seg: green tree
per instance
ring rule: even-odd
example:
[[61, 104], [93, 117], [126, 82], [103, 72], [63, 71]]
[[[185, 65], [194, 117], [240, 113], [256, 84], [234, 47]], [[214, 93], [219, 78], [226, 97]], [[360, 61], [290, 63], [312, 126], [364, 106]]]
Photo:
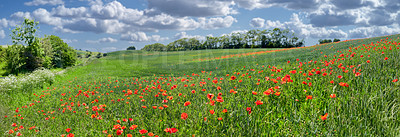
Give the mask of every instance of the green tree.
[[57, 36], [51, 35], [46, 37], [43, 39], [50, 41], [52, 48], [53, 54], [52, 61], [52, 65], [55, 67], [60, 68], [64, 68], [75, 65], [77, 56], [76, 51], [66, 43], [60, 38]]
[[[6, 60], [8, 61], [7, 66], [7, 70], [11, 73], [17, 73], [22, 70], [29, 70], [31, 71], [36, 69], [37, 68], [42, 67], [42, 64], [44, 60], [44, 52], [41, 47], [41, 44], [39, 39], [35, 34], [39, 28], [37, 27], [38, 23], [33, 20], [32, 20], [25, 18], [24, 22], [20, 26], [16, 26], [16, 28], [12, 30], [12, 34], [11, 34], [13, 45], [8, 52], [12, 52], [11, 53], [7, 55], [7, 58], [12, 60]], [[20, 51], [15, 51], [17, 50], [22, 50]], [[19, 53], [23, 53], [22, 55]], [[20, 45], [22, 46], [17, 46]], [[16, 57], [11, 57], [14, 56]]]
[[136, 50], [136, 47], [135, 46], [131, 46], [126, 49], [128, 50]]

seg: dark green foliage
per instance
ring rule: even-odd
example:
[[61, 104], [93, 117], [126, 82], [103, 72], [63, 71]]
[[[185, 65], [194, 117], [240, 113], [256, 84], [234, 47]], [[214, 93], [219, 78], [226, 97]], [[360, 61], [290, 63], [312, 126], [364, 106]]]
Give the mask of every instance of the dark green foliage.
[[102, 56], [101, 52], [100, 54], [99, 52], [96, 56], [96, 58], [101, 58]]
[[106, 57], [107, 55], [107, 53], [103, 53], [103, 57]]
[[142, 47], [142, 50], [149, 51], [166, 51], [167, 50], [166, 46], [162, 45], [164, 44], [159, 43], [155, 43], [155, 44], [146, 45], [143, 49]]
[[67, 67], [72, 66], [75, 64], [77, 55], [75, 51], [72, 47], [69, 47], [67, 43], [63, 42], [63, 40], [57, 36], [51, 35], [44, 38], [44, 41], [49, 41], [52, 47], [53, 56], [52, 59], [52, 65], [55, 67], [59, 68], [63, 68]]
[[250, 48], [284, 48], [299, 47], [304, 46], [304, 40], [301, 40], [288, 30], [283, 30], [276, 28], [272, 30], [251, 30], [244, 33], [233, 33], [219, 37], [206, 36], [206, 38], [203, 42], [195, 38], [185, 38], [179, 39], [170, 43], [166, 46], [160, 43], [151, 44], [146, 46], [141, 50], [150, 51], [182, 51], [191, 50], [214, 49], [227, 49]]
[[341, 39], [336, 39], [336, 37], [333, 41], [330, 39], [321, 39], [317, 42], [319, 42], [319, 44], [330, 43], [335, 42], [339, 42], [340, 40]]
[[136, 50], [136, 47], [135, 46], [131, 46], [126, 49], [128, 50]]
[[7, 67], [8, 72], [14, 74], [19, 72], [22, 70], [27, 70], [31, 71], [43, 66], [43, 63], [45, 59], [44, 51], [42, 50], [40, 41], [35, 34], [38, 28], [38, 22], [33, 22], [35, 20], [25, 19], [21, 26], [17, 26], [16, 28], [12, 30], [12, 34], [11, 34], [13, 45], [9, 49], [10, 54], [7, 54], [7, 64], [6, 69]]
[[21, 45], [12, 45], [7, 48], [5, 54], [6, 65], [7, 73], [14, 74], [18, 74], [18, 73], [23, 71], [24, 69], [23, 67], [26, 63], [26, 58], [24, 55], [25, 47]]

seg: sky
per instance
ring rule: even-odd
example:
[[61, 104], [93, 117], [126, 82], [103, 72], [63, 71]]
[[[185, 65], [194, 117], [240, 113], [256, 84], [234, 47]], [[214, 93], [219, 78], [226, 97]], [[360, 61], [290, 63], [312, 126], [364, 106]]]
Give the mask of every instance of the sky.
[[33, 19], [39, 22], [39, 29], [38, 36], [53, 35], [58, 36], [75, 49], [88, 50], [98, 52], [109, 52], [123, 50], [130, 46], [135, 46], [138, 50], [148, 44], [159, 43], [167, 44], [181, 38], [194, 38], [203, 39], [207, 36], [220, 36], [234, 32], [242, 32], [253, 29], [268, 29], [279, 28], [292, 30], [299, 38], [304, 39], [307, 47], [316, 44], [319, 39], [329, 39], [338, 38], [342, 40], [396, 34], [400, 32], [400, 0], [2, 0], [0, 4], [0, 45], [12, 45], [10, 32], [26, 18]]

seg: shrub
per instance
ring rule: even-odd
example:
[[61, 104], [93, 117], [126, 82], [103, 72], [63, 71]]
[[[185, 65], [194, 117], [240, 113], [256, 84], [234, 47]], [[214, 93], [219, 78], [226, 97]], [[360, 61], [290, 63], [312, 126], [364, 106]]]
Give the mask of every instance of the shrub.
[[21, 45], [12, 45], [7, 48], [5, 53], [6, 67], [7, 73], [12, 74], [17, 74], [25, 69], [23, 67], [26, 63], [26, 59], [24, 55], [24, 51], [25, 47]]
[[67, 43], [63, 42], [63, 40], [57, 36], [51, 35], [44, 38], [44, 41], [49, 41], [52, 47], [52, 51], [53, 55], [52, 60], [52, 65], [55, 67], [60, 68], [64, 68], [69, 66], [73, 66], [75, 64], [77, 55], [75, 50], [73, 48], [69, 47]]
[[135, 46], [131, 46], [126, 49], [128, 50], [136, 50]]

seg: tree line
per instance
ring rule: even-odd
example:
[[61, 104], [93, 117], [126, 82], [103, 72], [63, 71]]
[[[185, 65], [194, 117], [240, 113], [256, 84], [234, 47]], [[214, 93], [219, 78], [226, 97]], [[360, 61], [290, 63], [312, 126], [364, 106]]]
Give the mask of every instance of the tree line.
[[77, 58], [76, 51], [61, 39], [57, 36], [51, 35], [40, 38], [36, 36], [38, 22], [26, 18], [21, 25], [12, 30], [11, 36], [13, 45], [7, 47], [1, 50], [1, 61], [6, 63], [5, 69], [7, 70], [7, 74], [17, 74], [21, 72], [29, 72], [34, 70], [38, 68], [63, 68], [75, 65]]
[[337, 38], [333, 39], [333, 41], [330, 39], [322, 39], [318, 40], [319, 44], [330, 43], [334, 42], [338, 42], [341, 40], [339, 39], [335, 39]]
[[276, 28], [272, 30], [250, 30], [244, 33], [237, 32], [224, 35], [220, 37], [206, 36], [204, 40], [200, 40], [196, 38], [185, 38], [179, 39], [170, 43], [166, 45], [159, 43], [150, 44], [145, 46], [142, 50], [151, 51], [179, 51], [192, 50], [215, 49], [228, 49], [251, 48], [283, 48], [300, 47], [304, 46], [304, 39], [301, 40], [288, 30]]

